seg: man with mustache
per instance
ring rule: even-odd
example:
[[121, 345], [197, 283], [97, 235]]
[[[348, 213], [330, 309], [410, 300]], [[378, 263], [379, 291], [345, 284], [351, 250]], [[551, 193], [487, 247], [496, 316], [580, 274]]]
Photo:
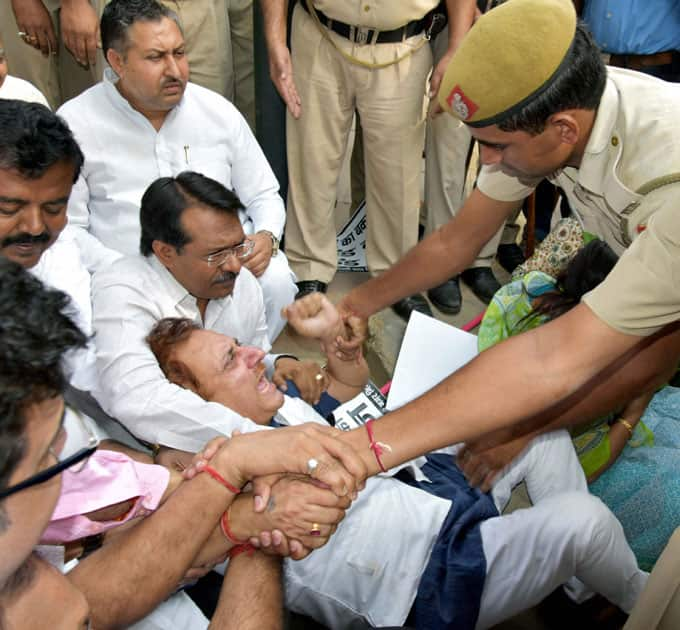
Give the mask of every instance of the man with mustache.
[[278, 183], [245, 120], [229, 102], [216, 93], [189, 82], [189, 67], [185, 51], [185, 42], [176, 14], [155, 0], [140, 0], [134, 3], [114, 0], [104, 10], [101, 22], [102, 47], [111, 68], [106, 71], [103, 81], [61, 107], [59, 113], [67, 120], [86, 156], [82, 174], [75, 186], [68, 207], [69, 221], [77, 227], [90, 270], [108, 267], [112, 252], [135, 255], [139, 241], [139, 203], [146, 187], [159, 176], [172, 176], [186, 170], [199, 172], [216, 180], [236, 192], [244, 207], [240, 211], [240, 218], [252, 249], [242, 262], [258, 279], [263, 289], [269, 340], [273, 340], [284, 326], [279, 310], [293, 300], [296, 290], [286, 257], [278, 251], [278, 242], [285, 220], [285, 210], [278, 192]]
[[[261, 287], [245, 264], [253, 250], [253, 242], [246, 235], [238, 217], [242, 206], [238, 197], [218, 182], [196, 172], [185, 172], [173, 177], [163, 177], [151, 184], [142, 198], [140, 216], [141, 229], [140, 256], [124, 258], [94, 275], [92, 297], [101, 390], [95, 394], [104, 409], [124, 424], [137, 437], [147, 442], [195, 452], [209, 440], [237, 429], [250, 432], [256, 425], [219, 405], [207, 403], [194, 394], [168, 383], [144, 340], [152, 326], [163, 317], [187, 317], [205, 328], [228, 334], [266, 351], [270, 350]], [[324, 383], [320, 368], [312, 362], [299, 362], [289, 357], [276, 359], [276, 371], [291, 376], [301, 390], [311, 390], [310, 396], [316, 403]]]

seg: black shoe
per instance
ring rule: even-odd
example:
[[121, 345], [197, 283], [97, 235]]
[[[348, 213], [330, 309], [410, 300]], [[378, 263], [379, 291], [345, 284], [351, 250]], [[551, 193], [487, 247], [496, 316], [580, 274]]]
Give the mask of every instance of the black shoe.
[[498, 247], [496, 256], [498, 261], [503, 268], [510, 273], [512, 273], [516, 267], [525, 261], [525, 256], [520, 246], [514, 243], [502, 244]]
[[500, 287], [499, 283], [489, 267], [473, 267], [462, 272], [461, 277], [479, 299], [486, 304], [490, 302], [496, 292]]
[[416, 294], [398, 301], [391, 306], [392, 310], [404, 320], [408, 321], [412, 311], [417, 311], [426, 315], [433, 316], [433, 314], [425, 298], [420, 294]]
[[301, 298], [307, 295], [315, 292], [326, 293], [327, 289], [327, 284], [317, 280], [312, 280], [308, 281], [302, 281], [295, 283], [298, 288], [298, 292], [295, 297], [296, 300]]
[[427, 294], [429, 299], [436, 308], [446, 314], [454, 315], [459, 313], [461, 309], [461, 296], [459, 282], [459, 276], [455, 277], [434, 288], [428, 290]]

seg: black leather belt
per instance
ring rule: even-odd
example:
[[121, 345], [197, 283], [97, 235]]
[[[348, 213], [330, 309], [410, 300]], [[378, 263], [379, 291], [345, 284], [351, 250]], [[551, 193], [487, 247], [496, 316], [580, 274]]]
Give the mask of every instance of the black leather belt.
[[[388, 31], [378, 31], [371, 29], [349, 25], [330, 18], [320, 11], [314, 10], [320, 21], [325, 27], [339, 35], [355, 43], [363, 44], [372, 43], [375, 33], [378, 33], [376, 43], [396, 43], [425, 31], [430, 19], [429, 14], [422, 19], [410, 22], [400, 28]], [[309, 14], [310, 10], [307, 4], [307, 0], [300, 0], [300, 4]]]
[[667, 51], [648, 55], [636, 55], [632, 54], [628, 55], [614, 54], [610, 55], [609, 65], [627, 68], [637, 70], [641, 70], [648, 67], [672, 65], [674, 61], [679, 55], [678, 51]]

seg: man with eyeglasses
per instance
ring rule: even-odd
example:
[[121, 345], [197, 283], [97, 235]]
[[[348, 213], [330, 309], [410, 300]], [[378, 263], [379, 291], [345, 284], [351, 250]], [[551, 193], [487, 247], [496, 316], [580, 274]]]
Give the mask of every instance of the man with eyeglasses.
[[139, 241], [139, 202], [146, 187], [158, 177], [175, 175], [185, 170], [193, 170], [215, 179], [236, 192], [242, 203], [240, 218], [253, 249], [242, 263], [256, 276], [263, 290], [269, 339], [273, 342], [285, 324], [279, 311], [292, 301], [297, 289], [285, 255], [277, 250], [286, 215], [277, 180], [246, 121], [231, 103], [217, 93], [190, 82], [184, 35], [177, 15], [157, 0], [111, 0], [102, 14], [101, 31], [103, 51], [110, 66], [105, 72], [103, 81], [63, 105], [58, 112], [68, 123], [85, 153], [83, 172], [69, 201], [69, 220], [86, 244], [89, 269], [106, 267], [113, 251], [129, 255], [136, 253]]
[[[237, 215], [242, 206], [237, 196], [218, 182], [195, 172], [185, 172], [173, 177], [160, 178], [150, 185], [142, 198], [140, 217], [141, 227], [140, 256], [119, 259], [108, 270], [96, 272], [93, 281], [93, 309], [100, 387], [95, 395], [104, 409], [123, 424], [138, 438], [148, 443], [196, 452], [209, 440], [237, 429], [247, 432], [258, 428], [254, 423], [223, 407], [206, 402], [199, 397], [168, 382], [144, 340], [155, 323], [165, 317], [188, 317], [205, 328], [227, 334], [266, 351], [270, 350], [262, 291], [256, 279], [242, 263], [252, 249]], [[324, 381], [317, 364], [280, 356], [274, 365], [279, 377], [287, 376], [315, 402], [320, 398]], [[272, 370], [273, 357], [269, 357], [268, 370]]]

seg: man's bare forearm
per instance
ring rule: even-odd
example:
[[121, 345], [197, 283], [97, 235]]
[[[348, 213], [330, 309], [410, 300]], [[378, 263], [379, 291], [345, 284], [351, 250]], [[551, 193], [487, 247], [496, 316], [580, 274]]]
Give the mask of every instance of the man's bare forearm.
[[446, 0], [447, 11], [448, 15], [448, 28], [449, 50], [455, 50], [460, 44], [460, 43], [471, 27], [474, 21], [477, 6], [475, 0]]
[[260, 3], [262, 11], [263, 17], [264, 32], [268, 50], [276, 46], [286, 46], [287, 32], [287, 24], [288, 0], [261, 0]]
[[280, 630], [283, 626], [283, 592], [281, 576], [281, 563], [279, 559], [266, 556], [260, 552], [256, 552], [252, 555], [242, 554], [230, 561], [223, 584], [217, 609], [209, 627], [216, 630]]
[[[596, 384], [612, 375], [607, 370], [627, 353], [635, 355], [647, 346], [649, 341], [620, 333], [606, 326], [584, 305], [579, 305], [569, 313], [546, 325], [507, 340], [484, 352], [463, 368], [422, 396], [401, 408], [384, 416], [373, 428], [375, 439], [388, 445], [391, 450], [384, 449], [382, 457], [384, 465], [388, 468], [427, 452], [459, 442], [472, 441], [496, 430], [512, 427], [543, 414], [568, 400], [570, 396], [584, 398], [584, 413], [599, 409], [615, 395], [623, 396], [625, 384], [621, 381], [612, 389], [597, 389]], [[366, 431], [356, 430], [340, 436], [356, 449], [373, 475], [377, 470], [375, 458], [367, 446]], [[656, 339], [660, 351], [668, 358], [677, 359], [680, 348], [680, 333], [675, 329]], [[536, 428], [527, 424], [525, 433]], [[550, 422], [548, 415], [543, 415], [544, 422]]]
[[483, 450], [509, 441], [523, 435], [532, 438], [546, 432], [566, 427], [584, 425], [611, 412], [627, 407], [640, 417], [656, 389], [666, 384], [676, 370], [680, 353], [680, 332], [669, 328], [653, 336], [645, 338], [607, 367], [574, 393], [539, 413], [511, 426], [490, 433], [475, 442], [475, 450]]
[[213, 531], [221, 514], [233, 499], [233, 495], [205, 473], [181, 485], [171, 498], [152, 515], [81, 562], [68, 576], [84, 593], [90, 605], [93, 623], [96, 628], [107, 628], [125, 626], [145, 616], [174, 591], [186, 571], [190, 568], [200, 549]]
[[405, 297], [438, 285], [467, 268], [484, 245], [497, 231], [511, 213], [518, 207], [521, 202], [502, 202], [491, 199], [476, 189], [457, 216], [419, 243], [391, 268], [379, 276], [355, 288], [343, 298], [342, 304], [360, 316], [367, 317]]

